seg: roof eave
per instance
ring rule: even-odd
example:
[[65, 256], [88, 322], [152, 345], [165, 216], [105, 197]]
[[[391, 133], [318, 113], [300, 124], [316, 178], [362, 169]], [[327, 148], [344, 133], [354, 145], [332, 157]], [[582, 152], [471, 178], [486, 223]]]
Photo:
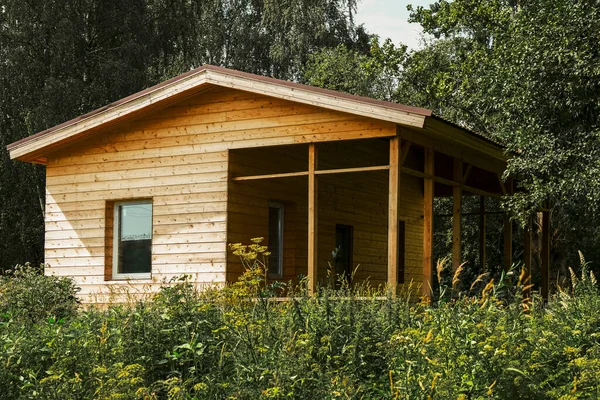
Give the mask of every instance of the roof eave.
[[90, 130], [97, 129], [102, 125], [120, 120], [130, 114], [163, 101], [176, 94], [192, 90], [206, 83], [226, 87], [257, 93], [330, 109], [420, 128], [424, 125], [426, 117], [432, 114], [430, 110], [390, 103], [309, 86], [207, 65], [132, 95], [99, 109], [14, 143], [7, 146], [11, 158], [31, 162], [43, 160], [44, 151], [69, 142], [72, 138]]
[[11, 159], [32, 162], [40, 158], [42, 151], [49, 146], [67, 142], [73, 137], [82, 133], [112, 122], [116, 122], [123, 119], [135, 111], [155, 105], [177, 94], [199, 87], [206, 82], [204, 69], [196, 70], [194, 74], [189, 74], [169, 84], [147, 89], [137, 96], [133, 95], [74, 119], [14, 143], [7, 145]]
[[436, 124], [443, 124], [447, 132], [451, 134], [450, 138], [459, 144], [477, 151], [492, 157], [497, 160], [506, 163], [509, 158], [506, 148], [501, 144], [490, 139], [478, 133], [466, 129], [456, 124], [446, 120], [433, 114], [427, 118], [424, 128], [428, 129], [439, 130]]

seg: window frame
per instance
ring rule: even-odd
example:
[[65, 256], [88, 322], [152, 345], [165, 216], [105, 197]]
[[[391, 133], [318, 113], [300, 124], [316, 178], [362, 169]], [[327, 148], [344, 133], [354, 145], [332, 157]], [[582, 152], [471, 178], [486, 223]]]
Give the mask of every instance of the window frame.
[[[284, 234], [285, 206], [283, 202], [277, 201], [269, 201], [268, 208], [269, 206], [269, 214], [271, 208], [275, 208], [279, 209], [279, 213], [280, 217], [278, 223], [278, 241], [277, 264], [278, 268], [276, 273], [270, 273], [271, 263], [271, 259], [269, 256], [269, 263], [267, 271], [267, 275], [269, 279], [279, 279], [283, 278], [284, 256], [283, 257], [284, 239]], [[270, 217], [268, 221], [269, 239], [269, 250], [271, 250], [272, 241], [270, 233], [271, 223]]]
[[[112, 253], [112, 280], [149, 280], [152, 276], [152, 249], [153, 227], [153, 203], [151, 199], [141, 199], [137, 200], [129, 200], [115, 201], [113, 205], [113, 230]], [[120, 218], [119, 206], [126, 205], [139, 205], [141, 204], [147, 205], [148, 204], [152, 206], [151, 221], [151, 234], [150, 241], [151, 239], [150, 254], [150, 271], [142, 273], [118, 273], [119, 262]]]

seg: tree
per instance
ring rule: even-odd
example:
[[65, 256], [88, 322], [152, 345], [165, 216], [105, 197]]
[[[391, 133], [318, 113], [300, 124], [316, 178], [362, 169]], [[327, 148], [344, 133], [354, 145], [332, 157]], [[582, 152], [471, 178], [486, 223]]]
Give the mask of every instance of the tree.
[[368, 49], [368, 33], [353, 24], [355, 0], [294, 0], [283, 2], [271, 0], [133, 0], [124, 2], [49, 0], [45, 1], [21, 0], [0, 0], [0, 269], [28, 261], [36, 263], [43, 261], [44, 205], [44, 168], [9, 160], [6, 145], [99, 107], [202, 64], [208, 63], [281, 78], [298, 77], [309, 54], [322, 48], [342, 43], [353, 49]]
[[555, 203], [555, 239], [561, 254], [555, 254], [565, 266], [567, 253], [575, 257], [579, 245], [590, 258], [600, 255], [596, 249], [600, 234], [597, 225], [600, 202], [600, 126], [600, 36], [600, 9], [596, 2], [583, 0], [534, 0], [526, 2], [494, 0], [457, 0], [450, 2], [441, 0], [428, 7], [412, 9], [411, 20], [421, 24], [426, 32], [440, 39], [412, 56], [404, 75], [416, 78], [403, 80], [397, 99], [403, 101], [416, 100], [417, 105], [434, 108], [445, 117], [504, 143], [511, 156], [508, 171], [511, 175], [519, 177], [522, 190], [507, 203], [522, 222], [542, 200], [549, 198]]
[[44, 171], [42, 167], [10, 161], [6, 149], [7, 144], [97, 107], [147, 84], [144, 68], [147, 58], [144, 51], [144, 44], [149, 38], [144, 5], [142, 1], [117, 2], [101, 8], [93, 1], [71, 2], [24, 2], [7, 0], [0, 2], [0, 138], [0, 205], [0, 269], [26, 261], [41, 262], [43, 258], [44, 208]]
[[407, 54], [407, 47], [401, 44], [397, 47], [387, 38], [381, 46], [378, 37], [374, 36], [371, 40], [369, 51], [363, 52], [349, 48], [345, 45], [341, 44], [334, 48], [326, 48], [310, 56], [303, 75], [305, 82], [311, 85], [368, 97], [385, 100], [392, 100], [398, 87], [398, 80], [400, 76], [402, 67], [406, 60]]

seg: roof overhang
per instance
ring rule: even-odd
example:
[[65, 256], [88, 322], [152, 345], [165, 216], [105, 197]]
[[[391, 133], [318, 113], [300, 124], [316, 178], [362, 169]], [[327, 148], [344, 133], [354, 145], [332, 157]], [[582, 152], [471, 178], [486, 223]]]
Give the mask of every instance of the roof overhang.
[[132, 95], [74, 119], [11, 144], [7, 146], [11, 159], [37, 163], [45, 163], [45, 154], [65, 145], [97, 133], [106, 131], [119, 123], [133, 119], [197, 94], [215, 85], [256, 93], [333, 110], [354, 114], [416, 128], [423, 128], [427, 118], [433, 116], [430, 110], [341, 93], [333, 91], [208, 65], [199, 68]]

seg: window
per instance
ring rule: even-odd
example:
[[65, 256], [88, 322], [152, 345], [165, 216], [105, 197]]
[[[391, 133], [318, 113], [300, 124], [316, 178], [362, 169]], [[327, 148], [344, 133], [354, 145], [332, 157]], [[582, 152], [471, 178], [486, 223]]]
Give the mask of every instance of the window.
[[113, 279], [149, 279], [151, 275], [152, 218], [152, 203], [148, 200], [138, 201], [115, 202], [113, 213], [114, 217], [113, 228], [113, 256], [112, 263]]
[[398, 257], [397, 273], [397, 277], [398, 283], [403, 284], [405, 280], [405, 252], [406, 230], [406, 223], [402, 220], [398, 220], [398, 247], [397, 251]]
[[277, 202], [270, 202], [269, 205], [268, 235], [270, 256], [269, 257], [268, 274], [270, 278], [282, 278], [283, 274], [283, 242], [284, 204]]
[[334, 259], [335, 267], [336, 281], [338, 276], [345, 275], [346, 279], [350, 280], [352, 269], [353, 243], [353, 227], [349, 225], [336, 224], [336, 239]]

